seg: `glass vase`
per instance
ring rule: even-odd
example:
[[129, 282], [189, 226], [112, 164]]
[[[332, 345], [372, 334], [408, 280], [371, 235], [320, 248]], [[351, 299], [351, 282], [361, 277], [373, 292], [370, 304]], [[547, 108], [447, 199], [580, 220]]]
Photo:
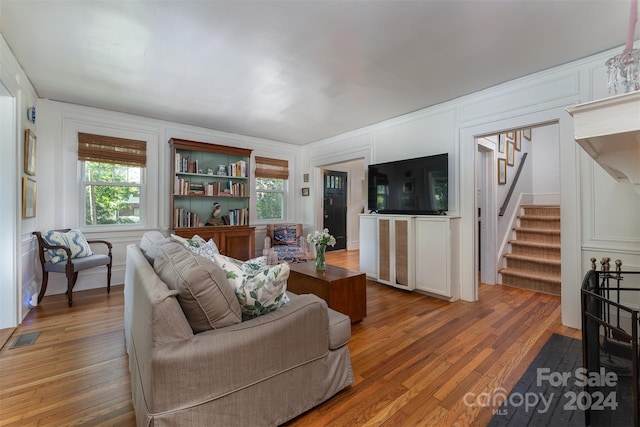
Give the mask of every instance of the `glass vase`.
[[317, 244], [319, 245], [316, 245], [316, 270], [325, 270], [326, 266], [325, 253], [326, 245], [321, 244]]

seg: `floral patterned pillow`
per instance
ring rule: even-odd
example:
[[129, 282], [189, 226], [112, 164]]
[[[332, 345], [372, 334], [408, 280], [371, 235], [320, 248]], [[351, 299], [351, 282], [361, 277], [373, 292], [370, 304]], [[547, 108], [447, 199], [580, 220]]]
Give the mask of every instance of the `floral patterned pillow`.
[[[45, 231], [41, 233], [43, 240], [48, 244], [57, 246], [60, 245], [68, 247], [71, 251], [71, 258], [79, 258], [94, 255], [89, 244], [83, 234], [78, 230], [71, 229], [67, 232]], [[67, 257], [66, 251], [62, 249], [49, 249], [48, 251], [51, 258], [50, 263], [57, 263], [62, 261], [66, 261]]]
[[259, 262], [252, 262], [266, 257], [261, 257], [245, 262], [218, 254], [214, 254], [213, 258], [226, 274], [227, 279], [234, 289], [241, 307], [243, 320], [247, 320], [273, 311], [289, 301], [286, 292], [286, 285], [290, 270], [288, 264], [284, 263], [273, 266], [263, 265]]
[[197, 248], [207, 243], [205, 239], [200, 236], [196, 234], [191, 239], [185, 238], [171, 233], [170, 237], [174, 240], [183, 244], [188, 248], [194, 247]]
[[296, 233], [297, 227], [295, 224], [290, 224], [286, 225], [274, 225], [274, 245], [296, 245], [297, 243]]
[[187, 249], [191, 251], [211, 260], [213, 260], [213, 255], [220, 253], [218, 248], [213, 239], [208, 239], [210, 240], [198, 246], [194, 246], [190, 245], [186, 246]]

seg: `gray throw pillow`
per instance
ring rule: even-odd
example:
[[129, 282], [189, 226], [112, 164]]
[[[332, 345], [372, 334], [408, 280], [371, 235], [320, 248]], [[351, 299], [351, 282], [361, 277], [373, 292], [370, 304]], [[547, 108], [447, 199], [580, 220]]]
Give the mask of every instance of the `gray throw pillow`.
[[154, 262], [154, 269], [160, 278], [166, 283], [169, 288], [178, 291], [177, 299], [193, 331], [197, 333], [212, 329], [222, 328], [242, 321], [241, 308], [233, 289], [229, 283], [223, 270], [218, 266], [205, 258], [190, 252], [182, 245], [176, 242], [170, 242], [158, 248], [158, 254]]

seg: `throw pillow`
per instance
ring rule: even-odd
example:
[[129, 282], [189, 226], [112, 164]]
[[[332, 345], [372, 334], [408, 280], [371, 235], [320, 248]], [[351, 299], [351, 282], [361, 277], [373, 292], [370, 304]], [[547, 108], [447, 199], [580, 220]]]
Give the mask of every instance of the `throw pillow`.
[[187, 249], [202, 256], [211, 260], [213, 260], [213, 255], [221, 253], [220, 252], [212, 238], [210, 240], [203, 244], [199, 246], [190, 246], [192, 245], [187, 246]]
[[217, 265], [202, 257], [187, 250], [180, 243], [172, 242], [158, 248], [158, 254], [154, 262], [154, 269], [160, 278], [166, 283], [169, 288], [178, 292], [177, 299], [195, 334], [206, 330], [221, 328], [241, 322], [242, 318], [241, 308], [233, 289], [225, 276], [225, 272]]
[[244, 262], [222, 255], [216, 254], [213, 259], [224, 271], [229, 282], [234, 289], [242, 310], [243, 320], [250, 319], [273, 311], [289, 301], [286, 292], [286, 285], [290, 270], [289, 265], [285, 263], [272, 266], [261, 266], [256, 263]]
[[196, 234], [191, 239], [185, 238], [171, 233], [170, 237], [178, 242], [182, 243], [184, 246], [189, 247], [195, 247], [195, 248], [199, 247], [203, 245], [208, 242], [205, 239], [200, 236]]
[[[94, 255], [89, 244], [83, 234], [78, 230], [73, 229], [66, 232], [61, 232], [50, 230], [41, 233], [44, 241], [51, 245], [60, 245], [68, 247], [71, 252], [71, 258], [79, 258]], [[56, 263], [67, 260], [67, 253], [62, 249], [50, 249], [48, 251], [51, 258], [50, 263]]]
[[278, 225], [274, 226], [274, 244], [279, 245], [297, 245], [296, 233], [297, 227], [295, 224], [290, 224], [288, 225]]

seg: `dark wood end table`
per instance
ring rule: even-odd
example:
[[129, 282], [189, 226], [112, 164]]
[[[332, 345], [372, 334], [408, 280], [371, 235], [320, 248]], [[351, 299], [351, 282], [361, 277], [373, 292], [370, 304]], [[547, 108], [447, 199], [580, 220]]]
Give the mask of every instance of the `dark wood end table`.
[[331, 265], [327, 265], [325, 270], [315, 270], [315, 262], [309, 261], [307, 262], [290, 264], [290, 273], [287, 285], [287, 289], [296, 294], [303, 294], [308, 293], [316, 295], [325, 300], [330, 308], [349, 316], [352, 322], [361, 321], [366, 315], [366, 275], [362, 273]]

